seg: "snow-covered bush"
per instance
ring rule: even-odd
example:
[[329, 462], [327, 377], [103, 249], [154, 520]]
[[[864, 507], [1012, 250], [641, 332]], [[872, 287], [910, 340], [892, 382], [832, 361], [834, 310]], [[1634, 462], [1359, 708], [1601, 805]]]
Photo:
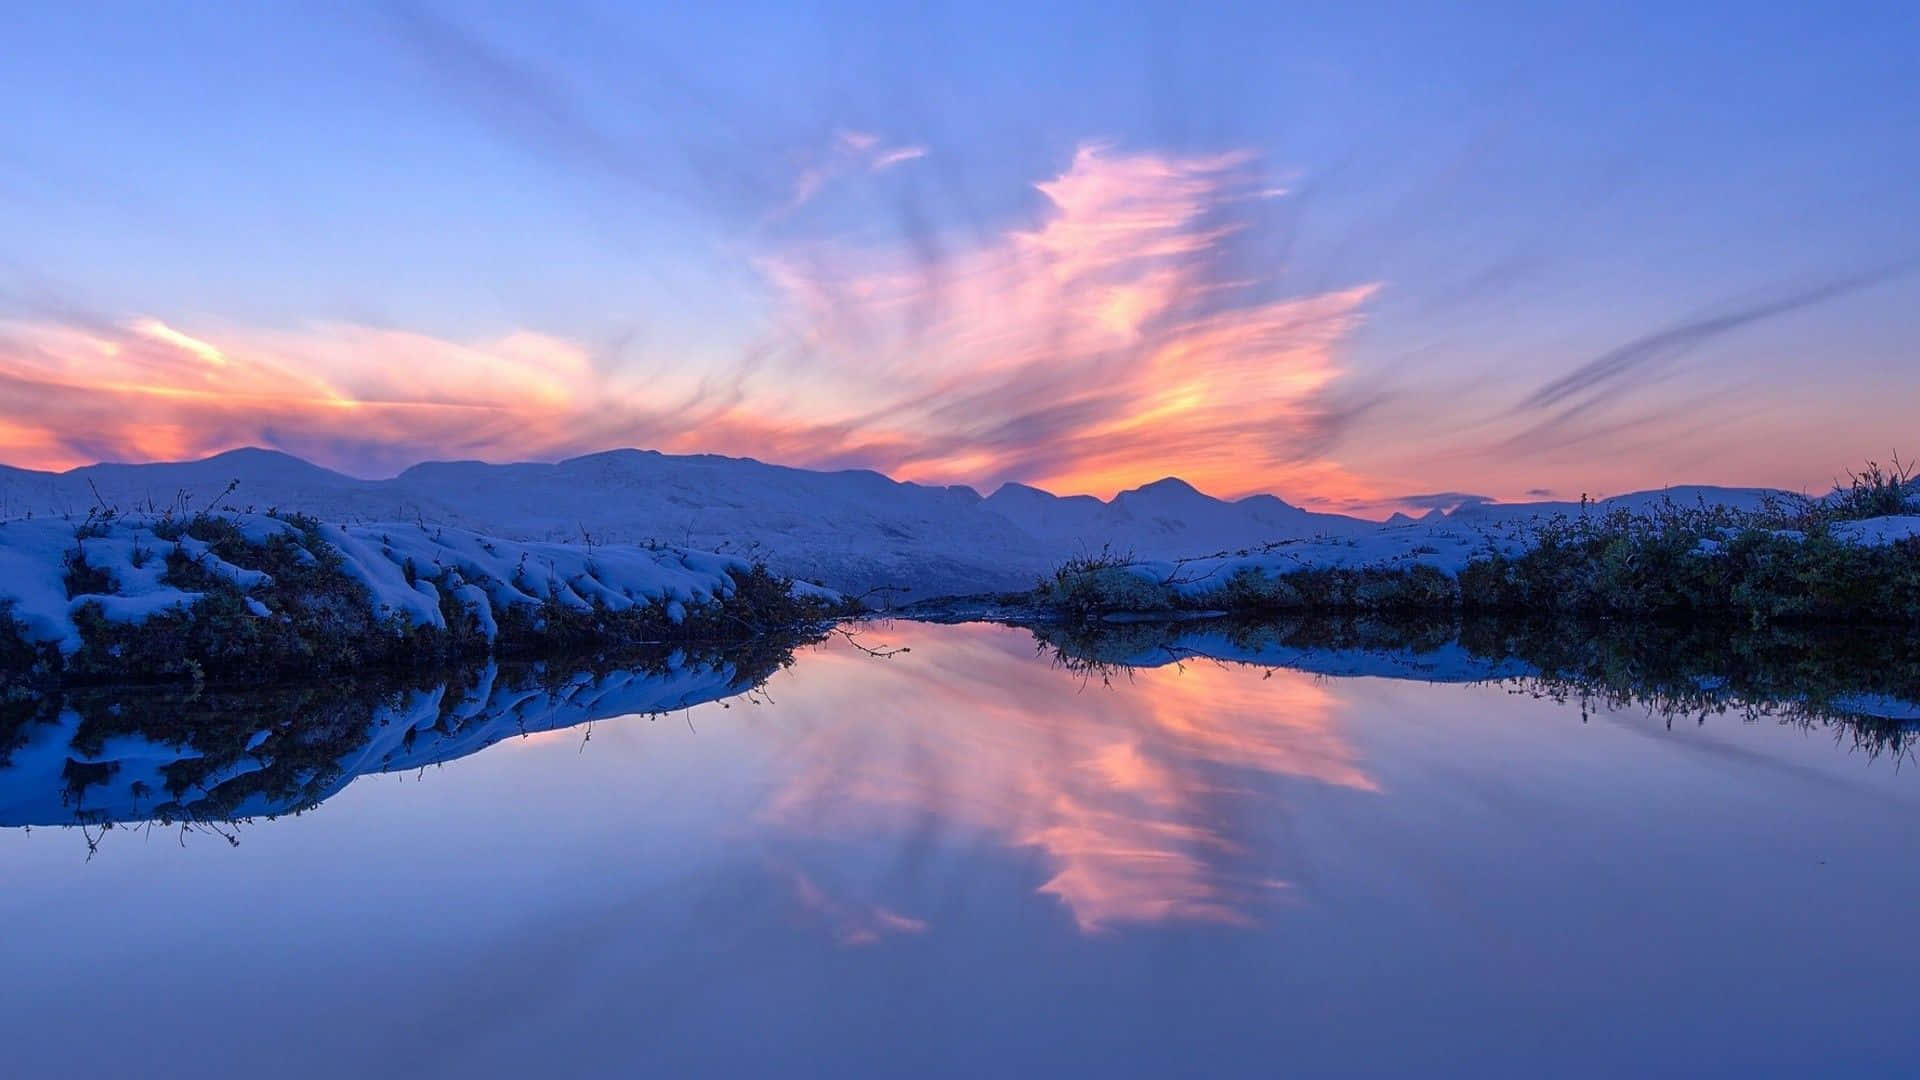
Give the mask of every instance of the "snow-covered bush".
[[1920, 623], [1920, 518], [1883, 514], [1909, 497], [1906, 471], [1885, 472], [1869, 465], [1849, 493], [1792, 507], [1768, 506], [1757, 512], [1670, 502], [1516, 523], [1508, 531], [1469, 533], [1416, 527], [1388, 528], [1358, 547], [1329, 541], [1290, 542], [1255, 551], [1170, 563], [1140, 563], [1103, 557], [1070, 561], [1035, 593], [1036, 605], [1070, 617], [1166, 611], [1331, 612], [1452, 610], [1640, 616]]
[[1153, 576], [1153, 572], [1129, 556], [1103, 547], [1100, 552], [1076, 556], [1061, 564], [1049, 579], [1042, 582], [1038, 590], [1043, 604], [1062, 613], [1084, 615], [1106, 612], [1157, 612], [1173, 610], [1178, 599], [1173, 589]]
[[828, 617], [845, 609], [837, 595], [780, 578], [745, 560], [673, 548], [514, 542], [414, 523], [332, 526], [305, 517], [205, 512], [190, 517], [91, 515], [80, 527], [57, 519], [0, 523], [0, 666], [20, 667], [7, 641], [17, 639], [31, 664], [52, 649], [60, 676], [68, 681], [144, 677], [307, 675], [377, 665], [439, 663], [455, 657], [616, 647], [642, 641], [736, 640]]

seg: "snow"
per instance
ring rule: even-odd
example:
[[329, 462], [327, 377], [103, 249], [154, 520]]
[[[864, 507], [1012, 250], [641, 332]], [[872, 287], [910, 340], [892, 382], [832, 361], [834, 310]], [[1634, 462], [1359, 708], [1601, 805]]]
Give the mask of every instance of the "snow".
[[1899, 515], [1843, 523], [1832, 529], [1835, 537], [1848, 542], [1872, 546], [1880, 546], [1920, 536], [1920, 515]]
[[[654, 542], [763, 560], [778, 573], [855, 595], [888, 589], [901, 601], [1027, 589], [1068, 556], [1109, 548], [1145, 560], [1168, 561], [1284, 541], [1373, 538], [1384, 529], [1380, 522], [1302, 509], [1269, 494], [1221, 501], [1171, 477], [1102, 500], [1088, 496], [1059, 497], [1026, 485], [1006, 484], [984, 499], [972, 489], [899, 483], [869, 471], [811, 471], [712, 455], [674, 456], [639, 450], [612, 451], [550, 464], [427, 463], [384, 480], [358, 480], [273, 452], [247, 449], [192, 463], [92, 467], [63, 474], [0, 469], [0, 513], [82, 515], [100, 497], [124, 510], [173, 503], [180, 490], [199, 508], [239, 480], [227, 503], [303, 511], [328, 522], [432, 522], [514, 540], [580, 545]], [[1579, 503], [1472, 504], [1396, 524], [1468, 532], [1504, 529], [1534, 516], [1579, 512]], [[1649, 507], [1665, 497], [1689, 506], [1699, 500], [1755, 509], [1775, 491], [1687, 487], [1635, 494], [1592, 504], [1593, 513], [1619, 506]]]
[[[734, 585], [729, 573], [750, 568], [745, 559], [672, 547], [508, 541], [457, 528], [389, 522], [319, 526], [320, 536], [343, 556], [342, 571], [367, 587], [378, 610], [423, 626], [446, 627], [435, 579], [445, 578], [454, 599], [475, 613], [490, 641], [497, 632], [497, 613], [511, 606], [534, 606], [549, 600], [583, 611], [599, 604], [617, 612], [639, 605], [661, 604], [677, 622], [689, 608], [731, 595]], [[268, 575], [222, 561], [202, 542], [186, 536], [170, 541], [154, 534], [158, 519], [136, 515], [86, 529], [103, 534], [77, 539], [75, 522], [46, 518], [0, 522], [0, 602], [10, 602], [14, 619], [30, 642], [52, 642], [69, 655], [82, 645], [74, 614], [87, 605], [96, 605], [108, 620], [133, 623], [200, 601], [202, 595], [162, 583], [167, 554], [177, 546], [212, 572], [250, 593], [272, 583]], [[112, 582], [112, 591], [68, 597], [65, 577], [70, 556], [77, 550]], [[261, 514], [225, 514], [246, 536], [260, 541], [277, 534], [298, 534], [289, 524]], [[259, 618], [274, 615], [262, 597], [248, 596], [248, 609]], [[808, 586], [807, 594], [832, 598], [830, 591]]]
[[[1258, 550], [1187, 560], [1141, 560], [1124, 570], [1150, 584], [1168, 586], [1184, 597], [1204, 596], [1243, 572], [1273, 577], [1304, 569], [1406, 569], [1422, 565], [1456, 577], [1470, 562], [1494, 552], [1510, 557], [1526, 552], [1542, 518], [1464, 513], [1414, 522], [1382, 526], [1358, 535], [1314, 538], [1268, 545]], [[1844, 542], [1875, 546], [1920, 536], [1920, 516], [1908, 515], [1844, 522], [1833, 527], [1833, 535]], [[1725, 549], [1720, 541], [1701, 539], [1694, 550], [1701, 555], [1714, 555]], [[1805, 539], [1801, 532], [1776, 529], [1775, 535], [1790, 539]]]
[[[460, 540], [421, 545], [422, 523], [445, 536], [489, 536], [541, 548], [555, 569], [530, 568], [536, 593], [557, 576], [567, 600], [626, 595], [611, 582], [578, 582], [586, 549], [635, 551], [654, 543], [686, 552], [679, 567], [696, 576], [729, 559], [764, 560], [773, 571], [876, 602], [1025, 590], [1070, 556], [1108, 550], [1144, 561], [1143, 574], [1225, 577], [1241, 567], [1277, 572], [1302, 566], [1429, 565], [1452, 573], [1490, 544], [1510, 546], [1539, 519], [1583, 513], [1580, 502], [1466, 503], [1453, 510], [1380, 522], [1307, 510], [1267, 494], [1221, 501], [1171, 477], [1105, 499], [1054, 494], [1009, 482], [984, 499], [971, 488], [901, 484], [871, 471], [811, 471], [712, 455], [674, 456], [639, 450], [610, 451], [551, 464], [426, 463], [382, 481], [355, 479], [270, 451], [244, 450], [192, 463], [96, 466], [59, 475], [0, 468], [0, 514], [74, 517], [101, 500], [124, 509], [173, 505], [182, 491], [189, 507], [203, 507], [239, 479], [227, 503], [310, 513], [355, 544], [355, 571], [368, 574], [383, 602], [417, 620], [432, 621], [438, 598], [433, 586], [404, 584], [405, 559], [472, 562], [488, 572], [462, 575], [465, 582], [502, 582], [500, 561]], [[1584, 512], [1709, 504], [1753, 511], [1791, 494], [1763, 489], [1683, 486], [1592, 501]], [[1873, 544], [1915, 534], [1914, 516], [1843, 526], [1843, 534]], [[261, 514], [244, 514], [261, 536], [287, 526]], [[489, 603], [514, 602], [510, 591], [488, 584]], [[1202, 564], [1173, 565], [1178, 561], [1243, 550]]]
[[1303, 569], [1409, 568], [1423, 565], [1450, 575], [1458, 574], [1472, 560], [1495, 550], [1511, 556], [1525, 550], [1530, 543], [1531, 529], [1516, 523], [1461, 523], [1450, 518], [1431, 522], [1379, 527], [1366, 534], [1335, 538], [1317, 538], [1277, 544], [1260, 550], [1182, 561], [1154, 560], [1135, 563], [1126, 571], [1150, 583], [1169, 586], [1178, 594], [1191, 597], [1204, 595], [1223, 586], [1237, 574], [1253, 573], [1270, 578]]
[[9, 522], [0, 525], [0, 603], [11, 603], [11, 616], [29, 641], [59, 641], [64, 651], [76, 650], [80, 642], [69, 612], [63, 576], [63, 556], [72, 543], [72, 526], [68, 523], [53, 523]]
[[480, 585], [492, 612], [516, 605], [534, 606], [550, 598], [569, 608], [588, 611], [598, 604], [616, 612], [656, 603], [679, 610], [732, 594], [730, 573], [751, 569], [744, 559], [674, 548], [507, 541], [448, 526], [386, 524], [319, 527], [323, 538], [346, 556], [345, 572], [368, 587], [380, 605], [421, 625], [444, 626], [438, 587], [431, 580], [451, 571], [457, 594], [476, 601], [470, 586]]

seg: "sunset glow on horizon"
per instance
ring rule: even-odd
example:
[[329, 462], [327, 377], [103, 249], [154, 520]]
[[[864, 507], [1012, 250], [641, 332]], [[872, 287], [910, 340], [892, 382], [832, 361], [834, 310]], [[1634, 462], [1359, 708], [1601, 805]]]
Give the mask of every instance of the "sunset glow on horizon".
[[[611, 45], [665, 35], [692, 45], [724, 30], [711, 22], [530, 28], [408, 3], [385, 6], [271, 48], [379, 74], [305, 90], [263, 59], [229, 73], [256, 94], [243, 101], [181, 64], [188, 53], [274, 30], [182, 16], [142, 52], [139, 17], [109, 28], [76, 72], [30, 63], [14, 76], [68, 89], [0, 127], [0, 180], [23, 216], [0, 258], [0, 463], [30, 469], [191, 458], [260, 445], [360, 477], [389, 476], [425, 459], [551, 460], [622, 447], [735, 456], [990, 490], [1007, 481], [1103, 497], [1171, 475], [1221, 498], [1271, 492], [1299, 505], [1379, 516], [1456, 494], [1510, 501], [1706, 482], [1819, 490], [1849, 465], [1905, 447], [1920, 378], [1909, 364], [1920, 212], [1859, 217], [1827, 174], [1775, 172], [1765, 192], [1693, 192], [1704, 152], [1661, 125], [1594, 120], [1587, 149], [1569, 147], [1488, 86], [1458, 87], [1457, 111], [1393, 116], [1378, 96], [1427, 70], [1387, 71], [1369, 58], [1374, 30], [1336, 20], [1274, 68], [1255, 42], [1180, 64], [1174, 84], [1138, 91], [1124, 57], [1093, 49], [1082, 77], [1022, 101], [963, 34], [940, 59], [977, 79], [977, 100], [934, 111], [894, 56], [855, 52], [859, 78], [899, 92], [856, 102], [777, 101], [771, 85], [815, 70], [801, 55], [721, 89], [660, 95], [634, 82]], [[1774, 150], [1738, 112], [1716, 113], [1717, 153], [1750, 169]], [[1529, 68], [1522, 98], [1590, 109], [1587, 87]], [[1789, 64], [1761, 94], [1848, 99]], [[1264, 78], [1276, 115], [1231, 103], [1220, 87]], [[100, 130], [86, 146], [50, 133], [62, 109]], [[115, 64], [126, 82], [76, 86], [91, 64]], [[1698, 90], [1678, 74], [1646, 94], [1691, 101]], [[59, 40], [76, 29], [45, 13], [25, 31]], [[1594, 43], [1568, 61], [1607, 72], [1613, 56]], [[1645, 29], [1596, 17], [1592, 42]], [[1889, 150], [1866, 118], [1845, 136]], [[990, 124], [1011, 114], [1034, 132], [1016, 139]], [[1046, 48], [1001, 59], [1047, 71]], [[234, 135], [194, 126], [211, 111], [229, 118]], [[1751, 223], [1792, 219], [1781, 245]], [[1546, 26], [1501, 31], [1562, 41]]]

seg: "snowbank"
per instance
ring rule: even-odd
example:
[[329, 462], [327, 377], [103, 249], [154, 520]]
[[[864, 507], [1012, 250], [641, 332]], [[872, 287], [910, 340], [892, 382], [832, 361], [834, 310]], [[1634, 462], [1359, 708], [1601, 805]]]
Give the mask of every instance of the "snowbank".
[[1456, 577], [1472, 560], [1496, 552], [1513, 557], [1532, 545], [1532, 522], [1518, 520], [1498, 525], [1418, 523], [1384, 527], [1370, 534], [1337, 538], [1319, 538], [1281, 543], [1262, 550], [1175, 562], [1155, 561], [1136, 564], [1131, 570], [1136, 576], [1167, 585], [1183, 597], [1201, 597], [1218, 589], [1241, 573], [1271, 578], [1301, 570], [1353, 569], [1396, 570], [1425, 567]]
[[[48, 518], [0, 522], [0, 608], [29, 643], [49, 643], [70, 658], [84, 646], [83, 622], [96, 617], [111, 626], [138, 627], [160, 614], [197, 610], [213, 591], [241, 600], [246, 617], [281, 624], [324, 604], [358, 603], [377, 624], [450, 632], [449, 615], [470, 615], [484, 642], [494, 643], [511, 614], [533, 624], [557, 611], [612, 616], [640, 612], [675, 627], [695, 612], [724, 610], [756, 569], [744, 559], [674, 547], [509, 541], [458, 528], [396, 522], [337, 525], [258, 514], [201, 515], [186, 522], [146, 515], [83, 523]], [[837, 593], [797, 584], [785, 594], [798, 604], [823, 607], [840, 602]], [[298, 589], [263, 567], [300, 579]], [[313, 595], [346, 582], [333, 597]]]
[[1913, 548], [1895, 547], [1920, 537], [1920, 515], [1902, 514], [1848, 521], [1813, 522], [1808, 533], [1774, 526], [1736, 511], [1665, 505], [1650, 511], [1534, 518], [1467, 515], [1386, 526], [1367, 534], [1284, 541], [1253, 550], [1180, 560], [1129, 560], [1101, 555], [1070, 560], [1036, 594], [1037, 603], [1065, 614], [1100, 615], [1127, 612], [1479, 608], [1639, 614], [1723, 609], [1754, 617], [1920, 621]]
[[1840, 523], [1833, 528], [1833, 534], [1844, 541], [1870, 546], [1882, 546], [1920, 536], [1920, 515], [1898, 515]]

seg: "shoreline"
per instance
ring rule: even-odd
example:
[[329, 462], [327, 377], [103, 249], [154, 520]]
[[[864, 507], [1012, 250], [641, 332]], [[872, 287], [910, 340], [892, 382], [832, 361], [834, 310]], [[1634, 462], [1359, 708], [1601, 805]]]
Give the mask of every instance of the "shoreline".
[[422, 521], [334, 525], [302, 513], [205, 511], [124, 516], [104, 507], [82, 518], [0, 521], [0, 695], [21, 686], [303, 676], [378, 667], [404, 668], [489, 657], [606, 653], [649, 644], [741, 642], [856, 618], [1078, 626], [1258, 618], [1389, 616], [1408, 619], [1552, 616], [1724, 627], [1794, 626], [1920, 627], [1920, 511], [1905, 487], [1891, 486], [1757, 512], [1700, 504], [1527, 520], [1491, 529], [1385, 528], [1368, 537], [1288, 540], [1256, 549], [1171, 561], [1138, 560], [1108, 550], [1067, 559], [1031, 590], [933, 598], [879, 611], [829, 589], [779, 576], [760, 562], [673, 546], [515, 541]]

